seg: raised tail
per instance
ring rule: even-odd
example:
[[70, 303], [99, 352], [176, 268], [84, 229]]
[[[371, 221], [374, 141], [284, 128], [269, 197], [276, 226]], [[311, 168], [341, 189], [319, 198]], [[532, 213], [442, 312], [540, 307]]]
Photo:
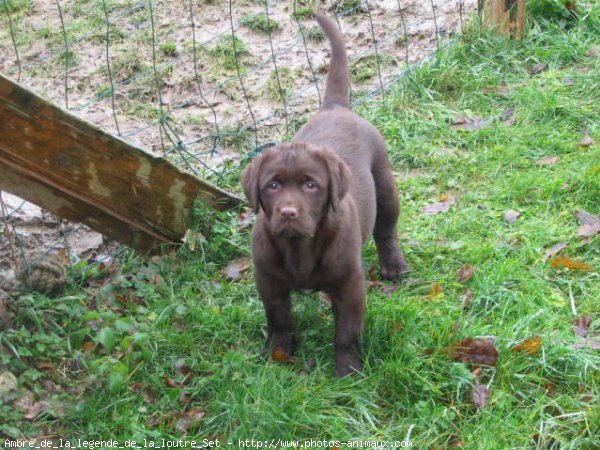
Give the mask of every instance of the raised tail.
[[344, 39], [336, 24], [328, 17], [319, 13], [315, 13], [316, 19], [330, 42], [331, 48], [331, 57], [327, 79], [322, 109], [328, 109], [337, 105], [349, 108], [349, 76], [347, 56], [346, 52]]

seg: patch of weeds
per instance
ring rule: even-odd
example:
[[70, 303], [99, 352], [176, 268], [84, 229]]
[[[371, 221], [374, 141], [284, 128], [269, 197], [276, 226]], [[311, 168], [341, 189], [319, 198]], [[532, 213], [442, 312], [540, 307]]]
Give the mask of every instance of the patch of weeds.
[[[111, 44], [123, 42], [127, 37], [129, 35], [115, 24], [111, 24], [110, 29], [109, 36], [109, 40]], [[99, 44], [104, 44], [106, 41], [106, 32], [104, 28], [97, 30], [90, 38], [90, 41]]]
[[321, 26], [316, 25], [305, 29], [304, 31], [304, 35], [306, 39], [311, 40], [316, 42], [320, 42], [324, 40], [325, 39], [325, 35], [323, 31], [320, 27]]
[[[222, 36], [215, 44], [212, 48], [204, 49], [206, 56], [210, 61], [215, 70], [219, 71], [223, 69], [227, 71], [236, 70], [236, 57], [239, 63], [241, 72], [245, 73], [245, 67], [243, 63], [243, 57], [249, 54], [245, 43], [236, 36], [234, 41], [231, 36]], [[235, 52], [234, 49], [234, 42], [235, 44]]]
[[148, 102], [143, 102], [136, 100], [129, 99], [125, 99], [120, 103], [120, 107], [123, 114], [129, 116], [150, 121], [155, 121], [161, 118], [161, 112], [160, 107], [153, 104], [149, 104]]
[[[350, 75], [352, 80], [357, 83], [361, 83], [370, 80], [378, 75], [377, 58], [376, 54], [369, 54], [358, 59], [352, 62], [350, 66]], [[389, 55], [385, 55], [379, 54], [379, 63], [380, 67], [391, 65], [395, 62], [395, 59]]]
[[38, 29], [35, 33], [36, 37], [40, 39], [48, 39], [52, 34], [52, 32], [49, 26], [43, 26]]
[[7, 8], [9, 13], [13, 17], [19, 17], [26, 14], [30, 13], [32, 9], [32, 5], [30, 0], [2, 0], [0, 3], [0, 17], [5, 17], [7, 14]]
[[292, 13], [292, 17], [297, 20], [304, 20], [311, 19], [314, 15], [315, 12], [313, 8], [309, 6], [304, 6], [299, 8], [298, 8]]
[[254, 15], [246, 15], [242, 17], [239, 21], [240, 25], [250, 28], [251, 30], [264, 32], [269, 33], [279, 29], [279, 24], [273, 19], [271, 17], [267, 18], [266, 14], [261, 13]]
[[279, 67], [277, 72], [273, 69], [266, 83], [264, 88], [268, 98], [273, 101], [280, 102], [288, 99], [292, 93], [293, 89], [293, 82], [294, 78], [291, 71], [288, 67]]
[[110, 85], [101, 85], [103, 86], [99, 86], [95, 89], [94, 94], [95, 98], [103, 98], [107, 97], [111, 94], [112, 90]]
[[233, 148], [238, 151], [248, 151], [254, 147], [254, 140], [249, 130], [245, 128], [241, 128], [237, 129], [232, 127], [226, 127], [221, 130], [221, 137], [220, 142], [222, 146], [226, 147]]
[[328, 9], [336, 14], [347, 13], [355, 13], [359, 11], [359, 6], [362, 2], [362, 0], [338, 0]]
[[170, 41], [160, 46], [160, 50], [165, 56], [169, 57], [173, 57], [177, 55], [178, 53], [177, 48], [175, 42]]
[[394, 45], [397, 47], [405, 47], [407, 44], [407, 36], [406, 36], [404, 34], [397, 36], [394, 40]]
[[184, 122], [183, 120], [184, 125], [195, 126], [202, 126], [208, 123], [208, 122], [205, 117], [199, 114], [189, 114], [189, 115], [185, 117]]
[[562, 26], [566, 26], [568, 23], [573, 22], [577, 15], [577, 8], [576, 1], [568, 0], [531, 0], [527, 5], [528, 12], [534, 16], [559, 22]]
[[111, 67], [114, 78], [120, 81], [126, 80], [146, 70], [148, 66], [143, 60], [140, 52], [134, 49], [127, 49], [115, 55], [111, 62]]
[[77, 55], [72, 51], [64, 51], [59, 54], [59, 55], [58, 59], [61, 64], [71, 66], [71, 67], [77, 64]]

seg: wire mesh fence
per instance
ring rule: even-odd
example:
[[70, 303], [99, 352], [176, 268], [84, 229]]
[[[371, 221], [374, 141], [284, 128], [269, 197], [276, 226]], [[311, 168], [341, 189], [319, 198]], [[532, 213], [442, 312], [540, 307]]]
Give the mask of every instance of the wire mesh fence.
[[[386, 95], [389, 86], [464, 31], [466, 20], [478, 6], [475, 0], [442, 1], [438, 0], [344, 0], [322, 2], [317, 0], [178, 0], [174, 1], [144, 0], [0, 0], [0, 71], [30, 89], [84, 119], [152, 153], [162, 155], [180, 168], [219, 184], [261, 149], [294, 133], [319, 106], [327, 72], [329, 45], [312, 17], [313, 11], [325, 11], [334, 16], [346, 38], [350, 60], [352, 106], [358, 106]], [[66, 249], [67, 258], [93, 258], [110, 254], [100, 235], [47, 214], [11, 195], [1, 194], [0, 277], [13, 278], [35, 260], [58, 249]]]

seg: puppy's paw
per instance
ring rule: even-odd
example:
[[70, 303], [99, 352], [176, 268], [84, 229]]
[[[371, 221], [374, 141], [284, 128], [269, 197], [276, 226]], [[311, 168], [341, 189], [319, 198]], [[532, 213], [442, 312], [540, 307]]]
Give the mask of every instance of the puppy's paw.
[[391, 281], [403, 278], [407, 276], [410, 272], [410, 269], [405, 261], [403, 256], [399, 252], [395, 257], [391, 257], [386, 260], [381, 262], [381, 268], [380, 270], [382, 279]]
[[274, 333], [267, 338], [263, 352], [271, 356], [275, 361], [283, 361], [289, 359], [294, 355], [296, 344], [293, 334], [288, 332], [289, 333]]
[[347, 353], [340, 354], [336, 356], [336, 368], [335, 373], [336, 377], [341, 378], [362, 371], [362, 364], [359, 357], [353, 352], [345, 352]]

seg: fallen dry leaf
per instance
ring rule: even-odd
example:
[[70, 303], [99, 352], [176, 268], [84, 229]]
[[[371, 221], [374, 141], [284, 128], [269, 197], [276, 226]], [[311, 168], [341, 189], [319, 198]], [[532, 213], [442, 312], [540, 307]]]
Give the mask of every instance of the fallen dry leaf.
[[427, 298], [434, 301], [442, 299], [444, 294], [443, 287], [438, 283], [436, 283], [431, 286], [430, 293], [425, 297]]
[[452, 344], [450, 348], [447, 350], [451, 355], [452, 359], [477, 366], [495, 366], [498, 358], [498, 352], [494, 345], [494, 338], [480, 338], [474, 339], [469, 337], [459, 342]]
[[438, 202], [431, 204], [426, 205], [422, 208], [422, 212], [428, 215], [434, 215], [447, 212], [451, 206], [457, 202], [453, 199], [449, 199], [446, 201]]
[[600, 340], [594, 339], [584, 338], [580, 338], [572, 347], [575, 349], [587, 349], [591, 350], [600, 351]]
[[487, 403], [490, 393], [487, 387], [483, 384], [477, 383], [473, 387], [469, 395], [469, 400], [480, 410], [484, 409]]
[[288, 355], [286, 351], [279, 347], [277, 347], [273, 349], [271, 356], [274, 361], [281, 362], [289, 363], [294, 361], [294, 358], [289, 355]]
[[472, 130], [472, 131], [481, 129], [488, 126], [492, 123], [492, 119], [485, 119], [476, 116], [468, 118], [464, 116], [458, 115], [452, 119], [452, 128], [457, 129]]
[[573, 328], [574, 333], [578, 336], [584, 338], [588, 335], [588, 330], [592, 320], [590, 316], [581, 316], [576, 319]]
[[181, 383], [175, 381], [171, 378], [167, 376], [164, 376], [163, 379], [164, 383], [169, 387], [173, 388], [177, 388], [181, 389], [185, 386]]
[[241, 230], [249, 227], [253, 224], [255, 217], [254, 213], [252, 211], [248, 210], [246, 211], [241, 213], [238, 217], [238, 229]]
[[581, 147], [587, 147], [591, 146], [596, 142], [586, 133], [583, 138], [579, 141], [578, 145]]
[[442, 202], [446, 202], [450, 199], [449, 198], [446, 194], [440, 194], [438, 198], [439, 201]]
[[458, 271], [458, 281], [463, 284], [464, 284], [469, 281], [472, 277], [475, 271], [475, 267], [469, 264], [464, 264]]
[[594, 215], [590, 214], [583, 210], [580, 210], [575, 213], [581, 224], [577, 232], [577, 236], [582, 237], [592, 237], [599, 233], [600, 233], [600, 218]]
[[560, 158], [556, 156], [549, 156], [540, 159], [536, 161], [537, 164], [542, 165], [553, 165], [559, 162]]
[[2, 371], [4, 372], [0, 372], [0, 394], [12, 391], [17, 389], [18, 383], [16, 376], [12, 372], [6, 371]]
[[517, 345], [511, 349], [515, 352], [522, 352], [527, 353], [531, 355], [535, 355], [540, 351], [541, 347], [542, 341], [540, 336], [534, 336], [529, 338]]
[[463, 305], [464, 308], [468, 308], [471, 305], [473, 297], [473, 292], [471, 289], [467, 289], [460, 297], [460, 300]]
[[586, 263], [579, 259], [573, 259], [568, 256], [564, 255], [560, 255], [553, 258], [550, 263], [553, 268], [566, 268], [572, 270], [576, 270], [587, 271], [592, 269], [592, 266]]
[[568, 247], [568, 243], [561, 242], [556, 244], [550, 248], [544, 250], [544, 253], [546, 257], [546, 259], [552, 258], [563, 250]]
[[507, 210], [504, 214], [504, 221], [508, 223], [513, 223], [520, 217], [521, 213], [517, 211], [513, 210]]
[[250, 259], [245, 256], [232, 260], [224, 270], [223, 274], [227, 279], [231, 280], [235, 280], [239, 278], [241, 274], [249, 269], [250, 265]]
[[587, 57], [592, 58], [596, 58], [600, 57], [600, 46], [596, 46], [588, 51], [586, 54]]
[[516, 109], [515, 107], [511, 107], [503, 111], [499, 116], [499, 120], [503, 122], [507, 122], [507, 121], [515, 123], [514, 122]]
[[539, 64], [535, 64], [529, 68], [529, 72], [531, 75], [535, 75], [540, 73], [544, 71], [549, 66], [545, 63], [537, 63]]

